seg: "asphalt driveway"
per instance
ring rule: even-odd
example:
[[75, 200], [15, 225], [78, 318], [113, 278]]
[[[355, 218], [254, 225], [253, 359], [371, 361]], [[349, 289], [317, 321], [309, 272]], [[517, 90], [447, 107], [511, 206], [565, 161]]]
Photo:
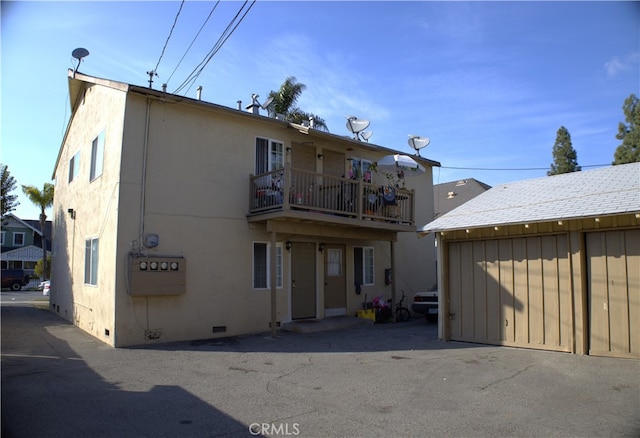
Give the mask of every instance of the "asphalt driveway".
[[49, 312], [23, 303], [2, 305], [2, 437], [202, 437], [273, 436], [326, 437], [441, 436], [640, 436], [640, 361], [582, 356], [560, 353], [436, 341], [436, 326], [421, 319], [401, 324], [364, 326], [336, 331], [306, 334], [284, 333], [276, 340], [266, 334], [129, 349], [112, 349]]

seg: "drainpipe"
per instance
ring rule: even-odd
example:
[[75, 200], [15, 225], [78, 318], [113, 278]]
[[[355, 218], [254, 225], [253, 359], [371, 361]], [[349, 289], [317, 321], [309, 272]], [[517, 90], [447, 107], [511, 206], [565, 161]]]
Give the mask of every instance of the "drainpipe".
[[277, 275], [276, 268], [276, 234], [278, 234], [274, 231], [271, 232], [270, 265], [270, 283], [271, 291], [270, 296], [271, 300], [271, 336], [276, 339], [277, 336], [277, 314], [276, 275]]
[[144, 222], [146, 202], [146, 176], [148, 155], [148, 151], [150, 128], [150, 117], [151, 99], [147, 98], [145, 121], [144, 135], [143, 152], [141, 182], [141, 191], [140, 212], [139, 239], [144, 235]]

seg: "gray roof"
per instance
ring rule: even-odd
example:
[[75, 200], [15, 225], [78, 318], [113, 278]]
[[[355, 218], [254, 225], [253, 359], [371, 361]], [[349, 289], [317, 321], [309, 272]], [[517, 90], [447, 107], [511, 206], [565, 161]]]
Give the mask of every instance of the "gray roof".
[[640, 212], [640, 162], [591, 170], [576, 172], [498, 185], [474, 198], [457, 208], [419, 229], [419, 233], [487, 227], [501, 225], [542, 222], [565, 219], [572, 219]]
[[449, 212], [482, 193], [490, 189], [491, 186], [472, 178], [468, 178], [434, 185], [434, 209], [436, 218]]

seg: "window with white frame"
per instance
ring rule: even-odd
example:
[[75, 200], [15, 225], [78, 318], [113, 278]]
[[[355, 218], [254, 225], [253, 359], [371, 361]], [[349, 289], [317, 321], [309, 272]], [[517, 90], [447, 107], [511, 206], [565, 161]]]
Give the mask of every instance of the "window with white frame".
[[80, 151], [78, 151], [71, 159], [69, 163], [69, 175], [68, 182], [71, 183], [79, 173], [80, 159]]
[[13, 246], [24, 246], [25, 242], [25, 233], [21, 232], [14, 232], [13, 235]]
[[279, 169], [284, 167], [284, 144], [279, 141], [263, 138], [256, 138], [255, 170], [255, 174], [257, 175]]
[[102, 174], [103, 167], [104, 153], [104, 148], [105, 134], [103, 130], [92, 142], [91, 155], [90, 182], [94, 180]]
[[[266, 289], [271, 287], [270, 277], [271, 273], [271, 267], [270, 252], [271, 244], [264, 242], [253, 242], [253, 289]], [[276, 288], [283, 288], [283, 251], [282, 244], [276, 244]]]
[[349, 173], [350, 179], [361, 179], [367, 182], [372, 182], [372, 161], [359, 158], [351, 158], [351, 168]]
[[93, 238], [85, 240], [85, 268], [84, 283], [91, 285], [97, 285], [98, 275], [99, 246], [99, 238]]
[[362, 285], [374, 285], [375, 281], [374, 268], [374, 251], [373, 247], [354, 247], [354, 283]]

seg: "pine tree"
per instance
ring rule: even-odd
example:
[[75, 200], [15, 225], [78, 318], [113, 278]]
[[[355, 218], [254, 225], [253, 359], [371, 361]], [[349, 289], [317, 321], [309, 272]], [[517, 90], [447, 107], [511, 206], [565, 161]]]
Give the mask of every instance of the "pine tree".
[[640, 162], [640, 101], [636, 95], [632, 94], [624, 101], [623, 109], [627, 123], [620, 122], [618, 129], [617, 139], [622, 141], [615, 151], [613, 165], [636, 162]]
[[581, 169], [577, 162], [577, 153], [572, 146], [570, 134], [564, 126], [562, 126], [558, 129], [555, 143], [553, 147], [553, 157], [554, 161], [551, 165], [551, 170], [547, 172], [548, 176], [580, 171]]
[[1, 196], [0, 217], [14, 210], [20, 204], [17, 200], [18, 196], [11, 193], [16, 189], [16, 180], [11, 176], [7, 165], [0, 164], [0, 176]]

